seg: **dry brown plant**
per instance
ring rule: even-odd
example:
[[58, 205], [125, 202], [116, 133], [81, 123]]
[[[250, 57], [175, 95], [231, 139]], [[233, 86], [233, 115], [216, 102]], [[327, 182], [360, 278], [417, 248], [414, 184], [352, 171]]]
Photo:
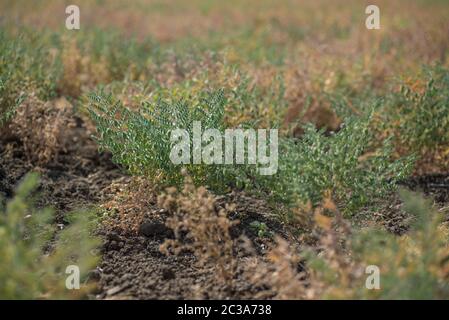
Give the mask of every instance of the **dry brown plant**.
[[156, 202], [156, 198], [153, 186], [149, 180], [143, 177], [133, 177], [128, 183], [118, 182], [112, 184], [109, 188], [109, 192], [114, 195], [111, 200], [100, 206], [109, 212], [114, 211], [117, 213], [116, 219], [106, 219], [104, 222], [108, 229], [115, 230], [123, 234], [129, 234], [134, 235], [138, 234], [141, 225], [145, 217], [146, 212], [148, 212], [151, 205]]
[[[333, 296], [343, 296], [351, 292], [339, 292], [339, 287], [330, 287], [322, 281], [322, 275], [317, 271], [307, 267], [306, 262], [300, 267], [301, 254], [285, 240], [279, 237], [275, 239], [277, 244], [268, 254], [266, 261], [260, 261], [254, 273], [253, 281], [258, 284], [264, 284], [269, 287], [275, 299], [286, 299], [290, 300], [307, 299], [321, 299], [331, 292]], [[317, 253], [335, 273], [336, 283], [342, 284], [341, 288], [350, 288], [352, 283], [361, 273], [360, 267], [353, 262], [347, 250], [347, 244], [351, 231], [350, 227], [332, 200], [328, 196], [319, 207], [310, 212], [314, 220], [313, 232], [318, 239], [313, 251]]]
[[59, 84], [59, 90], [62, 95], [66, 95], [74, 97], [78, 97], [86, 90], [94, 88], [95, 85], [101, 82], [107, 83], [111, 80], [108, 69], [107, 63], [102, 56], [99, 61], [93, 61], [90, 54], [83, 54], [77, 44], [76, 40], [72, 39], [64, 39], [64, 43], [61, 54], [63, 69], [63, 74]]
[[[304, 132], [301, 126], [306, 123], [313, 123], [319, 129], [324, 129], [327, 131], [338, 131], [341, 125], [342, 121], [331, 108], [330, 103], [319, 94], [323, 90], [320, 85], [312, 80], [312, 70], [305, 69], [301, 70], [296, 68], [286, 72], [286, 85], [287, 89], [285, 93], [285, 98], [290, 102], [284, 118], [284, 126], [297, 123], [293, 129], [293, 135], [296, 137], [302, 136]], [[334, 75], [333, 74], [328, 77], [329, 83]]]
[[32, 92], [18, 108], [14, 117], [3, 129], [4, 133], [2, 138], [12, 141], [17, 141], [22, 144], [26, 158], [35, 166], [44, 165], [52, 161], [57, 161], [58, 153], [65, 149], [67, 142], [63, 131], [74, 124], [70, 116], [73, 107], [64, 98], [46, 102], [42, 101]]
[[165, 209], [169, 210], [174, 215], [166, 220], [166, 225], [174, 231], [175, 239], [167, 239], [161, 246], [161, 252], [168, 254], [172, 253], [178, 254], [184, 251], [192, 251], [197, 258], [200, 265], [204, 266], [208, 263], [213, 265], [212, 268], [216, 269], [217, 280], [226, 284], [231, 285], [237, 268], [237, 262], [234, 256], [234, 250], [235, 242], [232, 238], [229, 230], [239, 222], [237, 221], [231, 221], [226, 214], [234, 209], [233, 205], [227, 205], [226, 208], [217, 209], [214, 196], [212, 195], [203, 187], [196, 188], [193, 183], [190, 177], [185, 177], [185, 185], [179, 193], [176, 188], [170, 188], [163, 194], [158, 197], [158, 205]]

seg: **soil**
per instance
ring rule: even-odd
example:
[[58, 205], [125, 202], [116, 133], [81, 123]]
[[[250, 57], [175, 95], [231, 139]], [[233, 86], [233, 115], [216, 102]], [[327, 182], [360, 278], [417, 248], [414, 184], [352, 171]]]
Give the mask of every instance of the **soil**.
[[412, 190], [422, 192], [429, 196], [433, 197], [434, 201], [439, 205], [443, 205], [449, 201], [449, 174], [430, 174], [428, 175], [418, 176], [410, 178], [400, 184]]
[[[166, 256], [159, 251], [160, 246], [166, 238], [173, 237], [172, 231], [166, 227], [163, 222], [167, 217], [166, 212], [154, 205], [140, 227], [138, 236], [131, 235], [105, 229], [102, 231], [105, 241], [103, 248], [103, 260], [98, 269], [100, 290], [96, 297], [101, 299], [105, 298], [174, 299], [250, 299], [257, 295], [268, 297], [269, 293], [251, 283], [246, 266], [252, 262], [244, 243], [241, 244], [241, 250], [236, 254], [240, 270], [236, 271], [237, 276], [231, 285], [225, 285], [216, 281], [214, 265], [198, 266], [196, 258], [193, 254], [186, 252], [176, 256]], [[293, 241], [291, 232], [273, 216], [273, 209], [266, 202], [252, 198], [242, 193], [233, 192], [217, 199], [216, 207], [224, 207], [225, 203], [236, 203], [236, 208], [229, 217], [232, 221], [237, 219], [241, 222], [231, 230], [231, 236], [238, 241], [243, 236], [251, 242], [251, 248], [261, 254], [265, 253], [273, 242], [273, 236], [278, 235]], [[255, 228], [250, 224], [254, 221], [265, 223], [270, 233], [265, 237], [259, 237]]]
[[12, 197], [14, 188], [28, 172], [32, 171], [40, 173], [40, 184], [38, 190], [40, 194], [38, 206], [50, 206], [57, 210], [57, 222], [63, 222], [64, 213], [74, 209], [90, 206], [101, 200], [102, 190], [114, 180], [126, 176], [112, 161], [110, 153], [100, 153], [97, 146], [91, 137], [91, 133], [81, 118], [73, 116], [76, 126], [67, 128], [64, 133], [69, 141], [65, 149], [59, 151], [55, 161], [42, 165], [37, 166], [29, 161], [19, 138], [10, 134], [7, 142], [0, 140], [0, 193], [6, 198]]
[[[126, 234], [103, 227], [98, 231], [104, 241], [101, 249], [102, 259], [97, 269], [91, 271], [91, 279], [97, 281], [99, 287], [90, 298], [103, 299], [214, 299], [270, 298], [270, 292], [252, 283], [246, 270], [255, 261], [242, 249], [237, 254], [239, 269], [231, 285], [225, 285], [215, 281], [215, 265], [199, 266], [194, 255], [186, 252], [176, 256], [166, 256], [159, 251], [159, 247], [165, 239], [173, 236], [171, 230], [164, 226], [165, 213], [154, 204], [139, 229], [139, 235]], [[69, 211], [81, 207], [98, 205], [108, 198], [108, 187], [114, 183], [127, 184], [128, 176], [120, 168], [113, 164], [110, 154], [99, 152], [86, 123], [80, 118], [73, 116], [77, 126], [67, 129], [64, 134], [72, 141], [67, 148], [59, 152], [56, 162], [37, 167], [27, 161], [19, 139], [2, 142], [0, 146], [0, 193], [5, 198], [12, 198], [14, 188], [27, 172], [31, 170], [38, 171], [41, 176], [40, 191], [42, 195], [39, 206], [51, 206], [57, 210], [56, 224], [65, 225], [64, 214]], [[235, 203], [236, 208], [229, 218], [239, 220], [240, 224], [231, 231], [236, 239], [243, 235], [249, 239], [258, 256], [262, 256], [273, 243], [273, 239], [277, 234], [293, 243], [298, 243], [295, 233], [279, 220], [275, 207], [262, 199], [257, 199], [242, 192], [234, 192], [217, 198], [217, 206], [222, 206], [226, 203]], [[434, 198], [437, 204], [443, 205], [449, 202], [449, 174], [434, 174], [410, 178], [400, 184], [410, 189], [423, 191]], [[397, 234], [403, 234], [408, 229], [408, 218], [401, 208], [401, 203], [397, 196], [392, 196], [391, 201], [375, 214], [375, 220], [379, 221], [390, 231]], [[261, 237], [253, 223], [265, 224], [267, 232]]]

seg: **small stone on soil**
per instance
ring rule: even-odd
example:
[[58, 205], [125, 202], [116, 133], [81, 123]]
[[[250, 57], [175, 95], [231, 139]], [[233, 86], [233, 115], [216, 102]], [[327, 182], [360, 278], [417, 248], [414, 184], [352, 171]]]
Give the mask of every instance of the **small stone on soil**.
[[176, 276], [172, 269], [168, 268], [164, 268], [162, 271], [162, 276], [163, 280], [170, 280], [175, 278]]
[[158, 222], [143, 222], [139, 229], [139, 234], [143, 235], [147, 237], [167, 237], [172, 233], [170, 228], [166, 227], [164, 223]]

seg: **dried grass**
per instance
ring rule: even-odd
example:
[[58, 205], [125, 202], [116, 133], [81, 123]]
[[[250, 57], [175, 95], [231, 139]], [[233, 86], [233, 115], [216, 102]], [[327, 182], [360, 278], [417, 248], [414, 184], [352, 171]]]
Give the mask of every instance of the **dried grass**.
[[237, 262], [234, 256], [234, 249], [235, 241], [231, 238], [230, 229], [239, 222], [228, 220], [227, 213], [233, 210], [233, 205], [227, 205], [225, 209], [217, 209], [215, 205], [215, 198], [203, 187], [195, 188], [190, 177], [186, 177], [184, 188], [179, 192], [174, 188], [169, 188], [166, 193], [159, 196], [158, 201], [159, 206], [168, 210], [174, 215], [166, 221], [166, 225], [174, 231], [175, 239], [167, 239], [161, 246], [161, 251], [167, 254], [173, 253], [178, 255], [183, 251], [190, 251], [194, 253], [197, 258], [200, 265], [204, 266], [208, 263], [212, 263], [216, 269], [217, 280], [226, 284], [232, 285], [237, 266]]
[[9, 141], [17, 141], [23, 145], [25, 157], [35, 166], [44, 165], [52, 161], [56, 162], [59, 153], [64, 151], [68, 142], [65, 137], [64, 132], [67, 128], [74, 125], [73, 121], [71, 118], [72, 106], [64, 99], [43, 102], [32, 93], [25, 100], [17, 110], [15, 117], [2, 129], [4, 133], [2, 139]]

